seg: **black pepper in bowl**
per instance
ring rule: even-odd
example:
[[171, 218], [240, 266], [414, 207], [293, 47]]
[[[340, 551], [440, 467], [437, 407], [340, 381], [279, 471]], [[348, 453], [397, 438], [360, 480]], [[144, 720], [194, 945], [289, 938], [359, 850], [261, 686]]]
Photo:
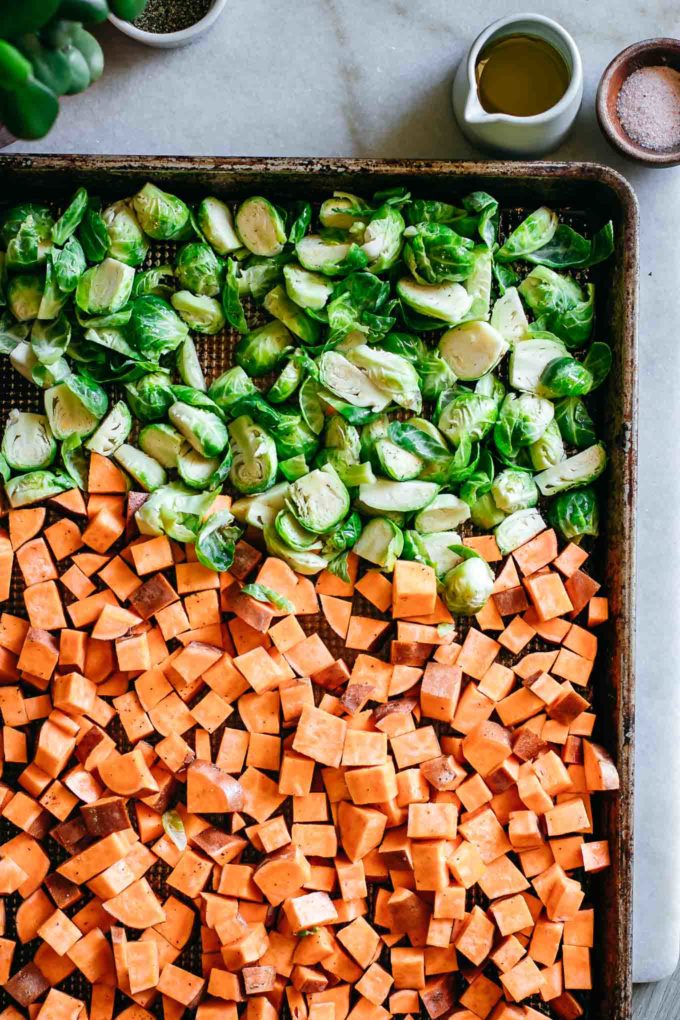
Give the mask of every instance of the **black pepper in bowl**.
[[133, 23], [135, 27], [143, 31], [159, 34], [166, 34], [185, 30], [203, 19], [209, 12], [213, 5], [214, 0], [148, 0], [145, 10]]

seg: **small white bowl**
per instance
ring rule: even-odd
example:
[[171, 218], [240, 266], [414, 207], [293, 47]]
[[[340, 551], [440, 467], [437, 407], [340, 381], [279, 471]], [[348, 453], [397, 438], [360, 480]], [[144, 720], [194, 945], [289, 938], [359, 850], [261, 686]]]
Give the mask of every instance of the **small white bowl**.
[[134, 40], [150, 47], [166, 49], [183, 47], [193, 42], [211, 28], [223, 12], [228, 0], [214, 0], [213, 6], [203, 18], [185, 29], [169, 33], [157, 33], [142, 30], [136, 27], [130, 22], [124, 21], [113, 15], [109, 15], [109, 21], [124, 34]]

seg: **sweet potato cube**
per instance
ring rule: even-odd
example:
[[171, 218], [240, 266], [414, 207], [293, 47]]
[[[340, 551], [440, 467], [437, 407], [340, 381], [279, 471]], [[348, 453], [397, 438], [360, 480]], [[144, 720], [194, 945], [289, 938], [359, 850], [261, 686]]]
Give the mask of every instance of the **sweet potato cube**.
[[493, 916], [501, 934], [505, 937], [533, 926], [533, 918], [522, 895], [518, 894], [493, 902], [490, 906], [490, 912]]
[[394, 570], [392, 585], [392, 615], [394, 619], [425, 615], [433, 612], [435, 607], [437, 594], [436, 577], [433, 567], [415, 561], [397, 560]]
[[60, 629], [66, 627], [62, 604], [55, 581], [49, 580], [41, 583], [34, 584], [24, 590], [24, 601], [31, 626], [37, 629], [46, 631]]
[[315, 707], [305, 706], [302, 711], [293, 742], [293, 749], [324, 765], [338, 767], [341, 763], [347, 726], [345, 721]]
[[279, 685], [285, 677], [281, 669], [267, 653], [263, 647], [256, 647], [238, 656], [233, 660], [234, 664], [250, 685], [258, 694], [271, 690]]
[[557, 573], [552, 573], [539, 574], [526, 578], [524, 584], [538, 616], [541, 621], [547, 621], [571, 611], [573, 607], [561, 578]]
[[308, 894], [284, 900], [283, 908], [286, 918], [294, 933], [313, 927], [336, 923], [338, 916], [337, 912], [329, 896], [323, 892], [313, 892]]
[[205, 761], [197, 760], [189, 764], [187, 771], [187, 808], [191, 813], [206, 814], [241, 811], [245, 804], [243, 788], [240, 783], [217, 766]]
[[474, 906], [463, 928], [455, 940], [456, 949], [472, 963], [476, 966], [480, 966], [492, 950], [495, 929], [493, 924], [479, 906]]
[[540, 971], [532, 959], [526, 957], [510, 970], [500, 976], [501, 982], [507, 993], [514, 1001], [519, 1002], [541, 991], [544, 982]]
[[448, 722], [453, 718], [457, 707], [460, 694], [462, 678], [462, 670], [458, 665], [452, 666], [431, 662], [426, 667], [422, 681], [420, 695], [420, 705], [424, 716]]
[[513, 551], [513, 558], [522, 573], [526, 577], [540, 570], [555, 559], [558, 553], [557, 538], [554, 529], [549, 529], [537, 535], [524, 545]]
[[504, 727], [489, 720], [481, 722], [470, 731], [464, 738], [462, 744], [462, 751], [466, 759], [482, 777], [486, 776], [501, 764], [510, 754], [512, 749], [510, 732]]

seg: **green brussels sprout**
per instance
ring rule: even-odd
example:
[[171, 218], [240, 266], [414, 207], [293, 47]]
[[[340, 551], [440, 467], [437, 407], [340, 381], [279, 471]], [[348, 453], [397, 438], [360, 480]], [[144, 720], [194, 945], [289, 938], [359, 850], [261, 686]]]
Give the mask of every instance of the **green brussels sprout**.
[[144, 233], [155, 240], [183, 240], [192, 234], [189, 208], [182, 200], [163, 191], [152, 183], [147, 183], [132, 199], [135, 212]]
[[23, 341], [19, 341], [13, 348], [9, 356], [10, 365], [24, 378], [30, 382], [34, 381], [33, 376], [34, 370], [40, 365], [30, 343]]
[[236, 403], [243, 397], [256, 393], [256, 387], [241, 366], [236, 366], [223, 373], [213, 381], [209, 388], [208, 393], [222, 411], [228, 414]]
[[68, 206], [52, 228], [51, 238], [55, 246], [63, 247], [76, 231], [82, 221], [88, 207], [88, 193], [84, 187], [77, 190]]
[[295, 571], [300, 574], [307, 576], [315, 575], [327, 567], [328, 561], [326, 557], [311, 550], [294, 550], [282, 540], [273, 524], [266, 524], [263, 529], [263, 536], [267, 550], [272, 555], [281, 559]]
[[474, 391], [476, 394], [492, 398], [499, 408], [502, 403], [506, 393], [506, 388], [503, 382], [492, 373], [488, 373], [479, 379], [476, 383]]
[[7, 354], [11, 354], [14, 350], [29, 334], [30, 328], [28, 324], [16, 322], [12, 317], [9, 312], [5, 312], [0, 315], [0, 353]]
[[31, 215], [21, 225], [17, 233], [8, 243], [6, 257], [7, 269], [13, 271], [21, 271], [37, 269], [44, 263], [51, 248], [50, 243], [40, 237], [38, 230]]
[[494, 369], [508, 350], [507, 342], [490, 324], [483, 321], [470, 321], [444, 332], [439, 342], [438, 348], [441, 355], [451, 368], [457, 378], [464, 380], [477, 380]]
[[578, 397], [567, 397], [555, 403], [555, 418], [562, 436], [567, 443], [581, 449], [586, 448], [594, 444], [597, 438], [594, 425], [583, 400]]
[[443, 531], [430, 533], [419, 537], [421, 545], [428, 562], [432, 565], [438, 577], [441, 578], [461, 562], [461, 556], [454, 550], [462, 545], [460, 535], [454, 531]]
[[475, 320], [490, 320], [493, 258], [491, 251], [482, 245], [477, 245], [473, 250], [474, 262], [472, 271], [466, 279], [464, 285], [466, 291], [472, 300], [468, 318]]
[[222, 265], [209, 245], [201, 242], [190, 242], [181, 247], [177, 255], [175, 266], [175, 275], [182, 289], [188, 290], [197, 295], [214, 297], [220, 293], [224, 273]]
[[8, 280], [6, 291], [7, 302], [9, 309], [15, 318], [21, 322], [33, 320], [38, 317], [44, 289], [44, 278], [31, 274], [18, 274]]
[[298, 551], [308, 549], [318, 551], [322, 550], [322, 542], [318, 535], [302, 527], [290, 510], [284, 508], [276, 515], [274, 526], [282, 541], [291, 548]]
[[355, 242], [311, 234], [305, 236], [297, 243], [295, 248], [297, 259], [303, 268], [312, 272], [317, 272], [327, 276], [341, 276], [353, 271], [367, 266], [369, 259], [367, 254]]
[[284, 251], [280, 255], [270, 258], [258, 256], [253, 256], [248, 259], [244, 267], [240, 269], [238, 280], [239, 295], [244, 296], [249, 294], [257, 303], [261, 302], [267, 293], [282, 280], [283, 268], [294, 258], [291, 253]]
[[563, 537], [566, 541], [579, 543], [584, 536], [590, 536], [597, 537], [599, 533], [599, 511], [596, 494], [592, 488], [587, 487], [560, 493], [551, 503], [548, 512], [548, 521]]
[[274, 525], [277, 514], [286, 507], [285, 503], [289, 488], [288, 482], [282, 482], [274, 485], [266, 491], [251, 496], [247, 496], [234, 502], [231, 509], [235, 517], [240, 523], [261, 529], [268, 525]]
[[394, 403], [409, 410], [419, 413], [422, 408], [422, 398], [419, 386], [419, 378], [415, 368], [408, 360], [396, 354], [363, 344], [354, 348], [349, 353], [349, 361], [366, 373], [371, 383], [387, 394]]
[[164, 417], [175, 400], [169, 375], [162, 371], [145, 374], [134, 382], [125, 384], [125, 389], [128, 401], [135, 417], [144, 422], [156, 421]]
[[21, 472], [32, 471], [49, 467], [56, 457], [57, 445], [49, 425], [48, 419], [43, 415], [19, 411], [15, 409], [10, 412], [2, 439], [2, 454], [11, 469]]
[[400, 212], [394, 205], [384, 204], [373, 213], [366, 227], [363, 237], [362, 250], [368, 259], [367, 270], [372, 273], [381, 273], [390, 268], [397, 260], [400, 254], [402, 246], [402, 238], [405, 228], [405, 222]]
[[508, 468], [502, 471], [495, 477], [490, 490], [496, 506], [508, 515], [518, 510], [536, 506], [538, 501], [538, 490], [532, 476], [526, 472]]
[[265, 198], [258, 196], [253, 196], [242, 202], [236, 213], [235, 220], [236, 230], [244, 246], [256, 255], [271, 257], [281, 253], [287, 238], [284, 220], [277, 209]]
[[166, 277], [174, 278], [174, 271], [172, 265], [166, 264], [136, 273], [132, 295], [133, 300], [150, 294], [168, 300], [173, 291], [173, 285], [169, 282], [164, 282]]
[[136, 299], [133, 304], [129, 330], [131, 343], [146, 360], [158, 361], [161, 356], [176, 349], [188, 337], [189, 329], [167, 301], [154, 295], [149, 294]]
[[529, 454], [534, 471], [541, 471], [564, 460], [566, 456], [564, 444], [557, 420], [553, 419], [541, 437], [528, 447]]
[[525, 508], [516, 511], [508, 516], [496, 527], [494, 532], [499, 550], [504, 556], [523, 545], [545, 529], [546, 525], [541, 515], [535, 508]]
[[132, 429], [132, 419], [127, 405], [122, 401], [118, 401], [111, 409], [85, 444], [86, 449], [107, 457], [111, 456], [128, 438]]
[[228, 442], [228, 434], [225, 424], [218, 415], [204, 408], [194, 406], [182, 401], [177, 401], [169, 407], [168, 416], [172, 424], [176, 427], [195, 450], [204, 457], [211, 458], [216, 457], [223, 452]]
[[248, 333], [240, 339], [235, 348], [234, 355], [237, 364], [252, 377], [257, 377], [265, 375], [275, 370], [284, 358], [293, 348], [293, 341], [290, 333], [284, 324], [278, 320], [274, 320]]
[[493, 529], [503, 521], [506, 516], [505, 512], [501, 510], [497, 507], [490, 491], [482, 494], [471, 504], [471, 520], [474, 526], [485, 531], [489, 531]]
[[559, 221], [557, 213], [544, 206], [536, 210], [524, 219], [515, 229], [496, 253], [495, 257], [499, 262], [514, 261], [541, 248], [551, 240], [557, 230]]
[[557, 335], [571, 349], [583, 346], [589, 339], [592, 331], [594, 315], [594, 285], [587, 284], [584, 292], [577, 282], [570, 277], [557, 273], [545, 266], [536, 266], [519, 286], [519, 292], [536, 316], [536, 328], [549, 330]]
[[405, 358], [417, 367], [418, 365], [429, 353], [427, 346], [420, 337], [407, 333], [392, 331], [380, 341], [380, 348]]
[[408, 561], [419, 562], [423, 564], [434, 568], [426, 549], [423, 541], [423, 537], [417, 531], [411, 530], [407, 530], [403, 532], [403, 549], [400, 558]]
[[291, 510], [302, 527], [319, 535], [332, 530], [348, 513], [350, 502], [347, 490], [336, 472], [329, 464], [323, 468], [314, 470], [291, 484], [287, 501]]
[[222, 295], [222, 305], [227, 322], [240, 333], [248, 333], [248, 325], [240, 295], [240, 273], [238, 265], [234, 258], [228, 258], [226, 266], [226, 273]]
[[539, 440], [554, 417], [554, 408], [551, 402], [543, 398], [527, 393], [518, 394], [508, 393], [501, 406], [498, 419], [494, 427], [494, 442], [501, 455], [512, 461], [522, 448], [530, 445]]
[[401, 556], [404, 545], [404, 536], [398, 525], [388, 518], [384, 517], [376, 517], [366, 523], [358, 540], [354, 546], [354, 551], [363, 559], [378, 566], [385, 572], [392, 572], [397, 561]]
[[241, 415], [232, 421], [228, 427], [229, 439], [233, 455], [233, 461], [229, 476], [232, 484], [240, 493], [247, 495], [264, 491], [273, 485], [276, 477], [278, 460], [275, 442], [266, 430], [256, 423], [247, 415]]
[[81, 437], [72, 435], [62, 442], [60, 447], [61, 459], [66, 473], [71, 477], [75, 486], [84, 491], [88, 489], [89, 464], [83, 448]]
[[[312, 458], [318, 447], [318, 437], [306, 424], [300, 416], [285, 414], [276, 424], [272, 424], [271, 433], [274, 439], [279, 459], [285, 460], [300, 452], [307, 458]], [[266, 426], [266, 422], [262, 420], [261, 425]]]
[[407, 227], [403, 233], [406, 240], [403, 253], [404, 261], [415, 280], [421, 284], [438, 284], [465, 280], [473, 271], [475, 259], [473, 252], [474, 243], [471, 239], [461, 237], [449, 227], [442, 224], [425, 222]]
[[402, 448], [389, 439], [379, 439], [375, 444], [374, 451], [378, 469], [389, 478], [398, 481], [407, 481], [417, 478], [423, 470], [423, 460], [418, 456]]
[[203, 490], [216, 488], [222, 485], [228, 476], [232, 461], [231, 450], [228, 446], [223, 457], [208, 458], [201, 455], [187, 443], [184, 443], [179, 452], [177, 459], [176, 467], [182, 481], [190, 488]]
[[371, 457], [374, 451], [375, 445], [379, 439], [388, 438], [389, 419], [385, 416], [379, 416], [372, 421], [362, 426], [360, 434], [360, 456], [365, 460]]
[[115, 450], [113, 457], [144, 491], [151, 492], [166, 484], [167, 478], [165, 470], [156, 460], [141, 450], [127, 443], [123, 443]]
[[587, 485], [597, 479], [605, 470], [607, 458], [604, 445], [599, 443], [585, 449], [561, 462], [552, 466], [535, 476], [535, 482], [542, 495], [548, 496], [574, 488]]
[[373, 383], [366, 372], [350, 362], [345, 356], [335, 351], [326, 351], [319, 358], [317, 364], [320, 383], [338, 397], [356, 407], [367, 407], [374, 411], [381, 411], [389, 405], [391, 396]]
[[45, 252], [50, 248], [54, 221], [52, 214], [47, 207], [32, 203], [24, 203], [13, 207], [6, 212], [0, 232], [0, 241], [4, 248], [8, 248], [12, 240], [16, 238], [22, 228], [28, 223], [36, 233], [40, 241], [45, 242]]
[[300, 385], [304, 377], [304, 370], [302, 359], [293, 355], [286, 363], [267, 393], [267, 399], [270, 403], [279, 404], [291, 398]]
[[57, 318], [68, 301], [68, 294], [61, 292], [57, 284], [51, 260], [51, 256], [48, 256], [42, 297], [38, 313], [38, 319], [43, 320], [51, 320]]
[[99, 210], [99, 203], [95, 200], [91, 200], [78, 229], [78, 236], [88, 262], [93, 263], [99, 263], [107, 256], [110, 243], [107, 227]]
[[34, 321], [31, 331], [31, 346], [38, 361], [44, 365], [52, 365], [59, 361], [67, 351], [71, 338], [71, 325], [65, 315], [61, 314], [58, 318], [50, 322], [46, 322], [39, 319]]
[[453, 530], [470, 518], [470, 508], [468, 504], [457, 496], [450, 493], [441, 493], [435, 497], [427, 507], [419, 512], [414, 519], [414, 527], [421, 534], [449, 531]]
[[540, 394], [551, 398], [566, 396], [577, 396], [587, 394], [592, 389], [593, 377], [584, 364], [569, 356], [552, 360], [544, 369], [541, 375], [540, 386]]
[[241, 532], [236, 524], [232, 513], [228, 510], [222, 510], [210, 515], [201, 526], [196, 537], [195, 547], [197, 560], [208, 569], [221, 573], [228, 572], [233, 562], [236, 543], [240, 537]]
[[491, 314], [490, 323], [503, 337], [511, 348], [529, 337], [529, 325], [525, 311], [515, 287], [509, 287], [495, 302]]
[[143, 232], [131, 203], [127, 201], [120, 201], [111, 205], [101, 214], [106, 225], [110, 242], [108, 253], [109, 257], [117, 260], [129, 266], [138, 267], [142, 265], [146, 257], [149, 245]]
[[187, 337], [176, 350], [176, 362], [178, 371], [183, 383], [191, 388], [205, 392], [207, 388], [206, 382], [194, 342], [191, 337]]
[[214, 335], [222, 330], [226, 323], [222, 305], [214, 298], [196, 295], [187, 290], [174, 292], [171, 298], [172, 307], [178, 312], [182, 319], [190, 328], [197, 332], [208, 335]]
[[421, 315], [455, 325], [464, 319], [470, 310], [473, 300], [461, 283], [443, 283], [435, 285], [419, 283], [405, 276], [396, 282], [396, 292], [403, 303]]
[[106, 315], [117, 312], [125, 306], [131, 295], [134, 278], [134, 268], [111, 257], [107, 257], [103, 262], [87, 270], [78, 280], [76, 291], [76, 303], [83, 312], [92, 315]]
[[64, 440], [73, 435], [83, 438], [93, 433], [101, 419], [106, 413], [108, 402], [105, 392], [94, 381], [71, 375], [67, 380], [49, 388], [45, 393], [45, 409], [53, 435], [59, 440]]
[[466, 391], [460, 391], [444, 407], [437, 423], [438, 427], [445, 436], [457, 447], [465, 437], [474, 442], [480, 441], [491, 431], [498, 417], [498, 409], [495, 401], [492, 397]]
[[171, 482], [154, 490], [135, 514], [135, 518], [140, 534], [157, 536], [167, 534], [179, 541], [193, 543], [202, 520], [209, 512], [217, 494], [216, 492], [195, 493], [191, 491], [179, 482]]
[[309, 467], [303, 454], [298, 454], [279, 463], [279, 469], [281, 473], [288, 482], [292, 482], [296, 480], [309, 472]]
[[509, 383], [516, 390], [537, 394], [541, 392], [541, 378], [546, 367], [556, 359], [560, 359], [567, 355], [567, 348], [559, 339], [551, 334], [545, 334], [539, 337], [530, 337], [515, 343], [509, 356]]
[[449, 365], [442, 357], [438, 350], [428, 351], [424, 357], [417, 361], [415, 366], [419, 376], [422, 398], [429, 401], [436, 400], [446, 391], [455, 385], [456, 377]]
[[166, 423], [152, 423], [141, 429], [138, 439], [139, 445], [143, 452], [152, 457], [166, 469], [176, 469], [180, 452], [185, 442], [182, 435], [172, 426]]
[[60, 291], [65, 294], [70, 294], [76, 289], [78, 281], [88, 268], [82, 246], [76, 237], [70, 237], [63, 249], [52, 249], [52, 265], [55, 281]]
[[235, 231], [231, 212], [228, 206], [222, 201], [214, 197], [209, 197], [202, 200], [197, 210], [197, 220], [200, 231], [218, 255], [225, 257], [243, 246]]
[[323, 544], [323, 550], [326, 555], [334, 555], [354, 547], [362, 532], [362, 522], [358, 513], [353, 512], [330, 533], [326, 537]]
[[73, 481], [66, 473], [37, 470], [16, 476], [5, 482], [5, 489], [10, 507], [14, 509], [24, 507], [47, 499], [73, 488]]
[[370, 218], [372, 211], [370, 206], [361, 198], [350, 193], [335, 191], [332, 198], [326, 200], [322, 203], [319, 213], [319, 220], [323, 226], [330, 229], [349, 230], [358, 221], [366, 221]]
[[445, 574], [443, 581], [443, 599], [450, 611], [457, 615], [474, 615], [482, 610], [490, 597], [494, 583], [494, 575], [488, 564], [478, 554], [468, 555], [472, 551], [462, 545], [454, 549], [465, 558]]
[[320, 336], [320, 323], [306, 315], [304, 311], [289, 298], [284, 288], [279, 284], [264, 297], [264, 307], [269, 313], [284, 324], [292, 333], [300, 338], [304, 344], [311, 345], [318, 343]]
[[374, 482], [361, 485], [359, 489], [359, 501], [370, 511], [383, 514], [396, 512], [401, 513], [415, 512], [423, 509], [430, 504], [439, 491], [439, 487], [436, 483], [412, 480], [402, 482], [385, 479], [378, 479]]
[[283, 273], [287, 295], [298, 306], [318, 311], [324, 308], [333, 291], [333, 286], [320, 274], [310, 272], [294, 262], [283, 266]]

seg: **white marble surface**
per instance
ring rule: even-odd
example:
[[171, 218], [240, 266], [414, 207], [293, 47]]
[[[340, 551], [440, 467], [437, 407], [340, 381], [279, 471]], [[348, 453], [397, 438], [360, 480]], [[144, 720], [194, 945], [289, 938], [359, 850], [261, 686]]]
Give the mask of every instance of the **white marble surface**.
[[[469, 4], [448, 0], [231, 0], [215, 31], [188, 49], [170, 52], [146, 50], [106, 26], [100, 33], [107, 59], [105, 77], [95, 88], [64, 103], [58, 126], [44, 143], [15, 144], [9, 151], [250, 155], [344, 155], [457, 158], [477, 156], [455, 126], [449, 99], [452, 74], [469, 43], [487, 22], [518, 9], [518, 4], [495, 0]], [[555, 155], [564, 159], [592, 159], [612, 164], [629, 178], [639, 197], [642, 216], [642, 279], [640, 334], [640, 465], [638, 605], [636, 979], [649, 981], [671, 973], [677, 960], [680, 931], [680, 801], [675, 785], [680, 771], [680, 674], [676, 655], [680, 585], [678, 442], [680, 419], [677, 381], [680, 376], [679, 321], [680, 169], [646, 170], [616, 158], [599, 133], [593, 110], [594, 91], [603, 68], [620, 49], [637, 40], [661, 35], [680, 36], [680, 8], [676, 0], [567, 0], [535, 2], [532, 9], [559, 19], [574, 36], [584, 58], [586, 87], [584, 104], [572, 137]]]

